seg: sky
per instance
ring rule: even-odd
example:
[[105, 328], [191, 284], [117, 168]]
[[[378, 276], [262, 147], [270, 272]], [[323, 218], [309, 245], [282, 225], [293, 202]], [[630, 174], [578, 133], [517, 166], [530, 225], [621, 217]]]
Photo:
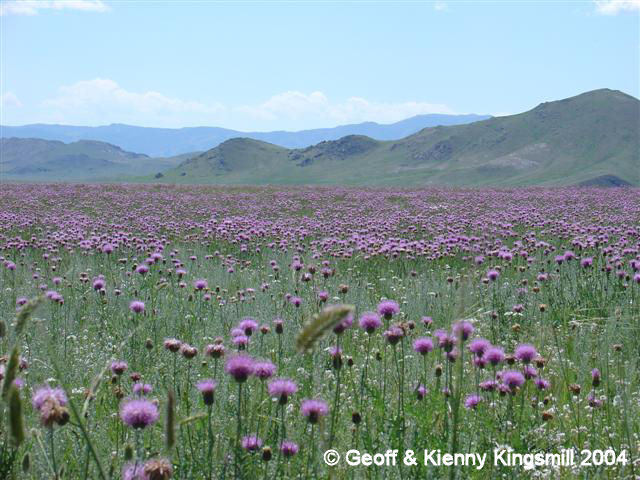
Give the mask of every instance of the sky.
[[557, 2], [339, 2], [335, 1], [261, 2], [152, 2], [81, 0], [0, 0], [0, 124], [52, 123], [95, 126], [116, 123], [158, 127], [218, 126], [246, 131], [296, 130], [370, 121], [390, 123], [419, 114], [430, 113], [502, 115], [523, 112], [539, 104], [599, 88], [612, 88], [640, 98], [640, 0], [616, 0]]

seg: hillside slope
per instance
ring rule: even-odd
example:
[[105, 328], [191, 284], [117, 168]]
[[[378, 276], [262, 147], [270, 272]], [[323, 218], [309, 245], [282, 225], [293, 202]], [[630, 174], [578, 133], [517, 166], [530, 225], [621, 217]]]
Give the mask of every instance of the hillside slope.
[[290, 148], [303, 148], [322, 141], [339, 139], [344, 136], [354, 134], [365, 135], [381, 140], [399, 139], [425, 128], [440, 125], [454, 125], [468, 123], [489, 118], [485, 115], [458, 115], [426, 114], [416, 116], [391, 124], [380, 124], [372, 122], [298, 131], [246, 132], [216, 127], [156, 128], [133, 126], [121, 124], [93, 127], [39, 124], [19, 126], [0, 126], [0, 137], [35, 138], [61, 141], [67, 143], [82, 140], [93, 140], [111, 143], [129, 151], [140, 152], [152, 156], [172, 156], [197, 151], [204, 151], [232, 138], [241, 137], [250, 138], [267, 142]]
[[2, 180], [37, 181], [75, 181], [114, 178], [132, 175], [146, 175], [178, 165], [185, 157], [164, 159], [147, 157], [147, 155], [128, 152], [116, 146], [102, 142], [84, 140], [67, 144], [62, 142], [39, 139], [0, 138], [0, 176]]
[[640, 185], [640, 101], [619, 91], [601, 89], [558, 101], [544, 103], [529, 111], [520, 114], [495, 118], [464, 125], [428, 128], [400, 140], [383, 142], [357, 135], [348, 136], [335, 141], [326, 141], [307, 148], [290, 150], [249, 139], [234, 139], [191, 159], [166, 173], [163, 181], [184, 183], [317, 184], [321, 183], [410, 185], [431, 184], [466, 185], [572, 185], [609, 175], [634, 185]]

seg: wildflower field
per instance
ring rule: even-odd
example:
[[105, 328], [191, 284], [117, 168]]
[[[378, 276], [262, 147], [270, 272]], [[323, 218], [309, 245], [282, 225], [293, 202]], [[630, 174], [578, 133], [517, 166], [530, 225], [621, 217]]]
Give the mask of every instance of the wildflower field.
[[[50, 479], [389, 478], [637, 478], [640, 466], [640, 189], [407, 190], [395, 189], [53, 185], [1, 185], [0, 206], [1, 360], [0, 478]], [[522, 465], [448, 466], [425, 460], [423, 451], [460, 452], [558, 453], [575, 448], [575, 465]], [[350, 450], [373, 454], [399, 450], [397, 465], [348, 465], [345, 454]], [[322, 453], [333, 448], [341, 457], [336, 466], [328, 466]], [[416, 451], [416, 466], [401, 462], [407, 449]], [[581, 450], [601, 451], [582, 466]]]

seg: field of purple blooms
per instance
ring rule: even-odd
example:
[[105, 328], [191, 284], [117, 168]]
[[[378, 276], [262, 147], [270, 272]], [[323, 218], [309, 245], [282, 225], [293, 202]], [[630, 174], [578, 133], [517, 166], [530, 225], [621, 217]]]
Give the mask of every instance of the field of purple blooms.
[[[0, 380], [0, 478], [64, 479], [375, 478], [638, 478], [640, 468], [640, 189], [405, 190], [393, 189], [67, 185], [25, 185], [0, 186]], [[518, 453], [557, 452], [567, 448], [613, 451], [588, 465], [558, 466], [437, 466], [421, 461], [424, 449], [446, 452], [491, 452], [498, 447]], [[343, 460], [349, 449], [370, 453], [414, 449], [419, 459], [416, 466], [349, 466]], [[325, 464], [322, 453], [331, 448], [344, 458], [332, 468]]]

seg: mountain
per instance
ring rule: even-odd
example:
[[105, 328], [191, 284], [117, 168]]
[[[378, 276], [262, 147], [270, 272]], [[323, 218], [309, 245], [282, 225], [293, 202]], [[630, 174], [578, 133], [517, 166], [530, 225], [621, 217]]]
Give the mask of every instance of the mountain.
[[210, 149], [231, 138], [243, 137], [256, 139], [290, 148], [302, 148], [327, 140], [334, 140], [350, 134], [366, 135], [381, 140], [399, 139], [425, 128], [440, 125], [454, 125], [468, 123], [489, 118], [485, 115], [453, 115], [428, 114], [416, 116], [393, 124], [384, 125], [371, 122], [327, 128], [291, 132], [285, 131], [263, 132], [243, 132], [216, 127], [200, 127], [173, 129], [163, 128], [151, 128], [117, 124], [95, 127], [38, 124], [21, 126], [0, 126], [0, 137], [35, 138], [61, 141], [67, 143], [82, 140], [93, 140], [111, 143], [129, 151], [141, 152], [151, 156], [159, 156], [163, 157]]
[[32, 138], [0, 138], [0, 175], [3, 180], [36, 180], [41, 181], [58, 180], [73, 181], [115, 178], [130, 175], [147, 175], [178, 165], [186, 157], [168, 158], [151, 158], [147, 155], [128, 152], [116, 146], [103, 142], [83, 140], [67, 144], [62, 142]]
[[464, 125], [429, 127], [397, 141], [379, 141], [362, 135], [350, 135], [334, 141], [325, 141], [303, 149], [289, 149], [248, 138], [233, 139], [188, 160], [163, 174], [162, 182], [234, 184], [338, 184], [421, 185], [434, 184], [457, 185], [574, 185], [586, 182], [602, 185], [625, 184], [640, 185], [640, 100], [619, 91], [601, 89], [558, 101], [543, 103], [531, 110], [520, 114], [493, 118]]

